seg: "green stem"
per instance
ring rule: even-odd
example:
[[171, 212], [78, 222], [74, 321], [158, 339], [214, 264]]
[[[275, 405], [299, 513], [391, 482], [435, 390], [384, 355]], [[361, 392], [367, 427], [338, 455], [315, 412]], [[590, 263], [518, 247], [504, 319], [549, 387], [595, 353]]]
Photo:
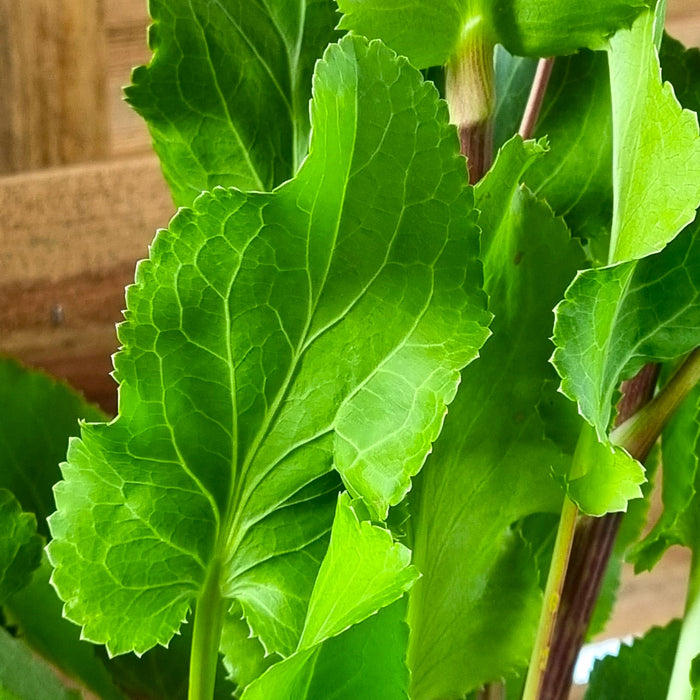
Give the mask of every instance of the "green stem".
[[190, 665], [188, 700], [212, 700], [214, 693], [220, 641], [225, 610], [225, 602], [220, 588], [221, 566], [220, 561], [214, 561], [210, 570], [195, 610], [193, 638], [192, 643]]
[[569, 558], [579, 509], [569, 498], [565, 497], [548, 576], [541, 613], [530, 663], [523, 693], [522, 700], [536, 700], [539, 695], [549, 655], [550, 646]]
[[493, 159], [493, 112], [495, 104], [494, 72], [493, 65], [494, 44], [483, 34], [483, 27], [479, 24], [474, 24], [463, 38], [460, 46], [447, 63], [445, 87], [451, 122], [457, 126], [459, 134], [462, 154], [468, 158], [469, 176], [471, 184], [478, 182], [489, 169]]
[[610, 436], [611, 442], [624, 448], [635, 458], [642, 461], [658, 438], [667, 422], [677, 409], [687, 395], [700, 380], [700, 348], [696, 348], [686, 359], [664, 388], [645, 406], [612, 432]]
[[667, 700], [691, 700], [693, 693], [690, 683], [690, 672], [692, 660], [700, 653], [700, 554], [694, 549], [692, 558], [686, 603], [685, 613], [667, 696]]

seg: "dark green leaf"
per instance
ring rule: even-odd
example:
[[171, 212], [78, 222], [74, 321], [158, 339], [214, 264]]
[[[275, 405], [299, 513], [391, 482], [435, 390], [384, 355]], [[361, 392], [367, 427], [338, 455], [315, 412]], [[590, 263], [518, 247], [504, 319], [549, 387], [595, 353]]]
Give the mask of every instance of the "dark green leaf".
[[243, 700], [354, 700], [374, 698], [385, 700], [405, 700], [408, 696], [408, 670], [404, 662], [409, 630], [405, 622], [405, 600], [400, 600], [358, 625], [312, 649], [297, 654], [274, 666], [245, 692]]
[[612, 40], [609, 55], [612, 99], [613, 135], [613, 173], [614, 205], [609, 262], [634, 260], [659, 251], [693, 220], [696, 208], [700, 203], [700, 142], [697, 115], [681, 109], [670, 85], [661, 83], [659, 62], [654, 43], [654, 13], [648, 10], [637, 20], [632, 29], [619, 31]]
[[105, 416], [100, 410], [89, 404], [76, 392], [63, 383], [35, 370], [30, 370], [9, 359], [0, 358], [0, 488], [9, 489], [21, 503], [22, 509], [36, 515], [38, 531], [48, 537], [47, 517], [54, 509], [52, 487], [60, 477], [59, 463], [64, 459], [69, 437], [79, 433], [78, 420], [104, 420]]
[[30, 584], [7, 601], [4, 611], [9, 624], [15, 628], [30, 648], [56, 667], [67, 677], [74, 679], [95, 693], [104, 700], [116, 700], [123, 697], [116, 689], [104, 665], [97, 655], [98, 651], [94, 646], [80, 639], [80, 628], [61, 617], [62, 604], [49, 582], [52, 569], [45, 557], [40, 569], [36, 571]]
[[681, 626], [677, 619], [665, 628], [653, 628], [643, 638], [636, 640], [632, 646], [623, 645], [617, 657], [609, 656], [596, 663], [590, 678], [586, 700], [618, 700], [622, 698], [644, 698], [644, 700], [666, 700], [668, 688]]
[[410, 592], [409, 617], [411, 644], [409, 655], [413, 698], [452, 697], [526, 666], [541, 604], [537, 567], [530, 547], [511, 526], [534, 512], [559, 512], [562, 493], [549, 472], [554, 464], [563, 470], [568, 463], [558, 447], [544, 437], [544, 429], [536, 408], [543, 392], [551, 389], [552, 370], [549, 364], [552, 309], [583, 258], [576, 243], [572, 242], [562, 221], [526, 189], [518, 186], [520, 173], [541, 153], [543, 147], [515, 139], [505, 146], [494, 167], [477, 189], [482, 216], [485, 286], [492, 299], [494, 335], [484, 347], [480, 361], [463, 372], [459, 393], [451, 407], [442, 433], [411, 493], [414, 562], [423, 575]]
[[154, 55], [149, 65], [135, 70], [126, 97], [147, 122], [165, 175], [178, 205], [190, 205], [199, 193], [219, 185], [266, 191], [292, 177], [307, 151], [310, 124], [308, 112], [313, 66], [335, 34], [335, 3], [322, 0], [150, 0], [149, 9], [154, 22], [148, 37]]
[[19, 503], [10, 491], [0, 488], [0, 606], [9, 597], [25, 586], [29, 582], [32, 572], [40, 565], [43, 540], [36, 532], [36, 519], [33, 514], [22, 511]]

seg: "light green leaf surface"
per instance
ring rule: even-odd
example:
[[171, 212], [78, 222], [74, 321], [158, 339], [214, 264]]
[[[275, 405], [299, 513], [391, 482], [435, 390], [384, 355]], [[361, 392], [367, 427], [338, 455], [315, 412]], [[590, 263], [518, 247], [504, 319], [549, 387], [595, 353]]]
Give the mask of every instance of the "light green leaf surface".
[[82, 697], [79, 691], [66, 688], [60, 681], [58, 677], [48, 665], [33, 654], [29, 648], [20, 640], [13, 638], [4, 628], [0, 627], [0, 699], [5, 700], [78, 700]]
[[700, 387], [696, 387], [675, 413], [662, 435], [663, 485], [663, 512], [652, 530], [631, 554], [630, 558], [638, 571], [651, 569], [671, 545], [678, 544], [696, 548], [698, 540], [697, 532], [700, 525], [700, 503], [697, 498], [700, 487], [699, 461], [700, 451]]
[[339, 496], [328, 552], [323, 561], [310, 598], [307, 616], [298, 648], [308, 648], [320, 643], [368, 617], [395, 600], [409, 588], [418, 576], [417, 570], [410, 565], [411, 552], [402, 545], [394, 542], [390, 531], [361, 520], [353, 508], [347, 492]]
[[617, 262], [633, 260], [661, 250], [684, 227], [693, 220], [700, 201], [700, 142], [697, 115], [681, 108], [670, 85], [661, 81], [659, 63], [654, 43], [654, 14], [650, 11], [640, 16], [631, 30], [619, 31], [612, 40], [609, 55], [613, 126], [613, 171], [614, 207], [609, 262]]
[[373, 514], [384, 517], [389, 506], [402, 500], [437, 435], [463, 366], [473, 359], [487, 335], [473, 202], [455, 132], [436, 93], [407, 62], [376, 43], [353, 37], [329, 48], [316, 70], [312, 115], [314, 134], [310, 154], [296, 178], [269, 195], [218, 189], [197, 199], [192, 210], [182, 210], [156, 239], [127, 294], [126, 322], [118, 329], [123, 348], [115, 357], [116, 377], [120, 383], [120, 414], [112, 423], [84, 426], [81, 439], [73, 441], [56, 495], [58, 512], [51, 517], [53, 582], [66, 604], [65, 615], [82, 625], [85, 637], [107, 644], [111, 653], [145, 650], [172, 637], [212, 571], [220, 570], [221, 593], [240, 601], [253, 628], [269, 650], [291, 653], [300, 634], [323, 540], [330, 528], [338, 485], [330, 470], [335, 466], [354, 495], [362, 495]]
[[629, 27], [647, 3], [642, 0], [593, 0], [587, 3], [572, 3], [565, 0], [436, 0], [432, 2], [417, 0], [338, 0], [338, 6], [344, 14], [338, 27], [372, 38], [379, 38], [399, 53], [407, 56], [419, 69], [444, 64], [457, 53], [461, 44], [473, 33], [485, 34], [494, 44], [501, 43], [510, 53], [526, 56], [548, 56], [572, 53], [581, 48], [601, 49], [605, 47], [610, 36], [620, 27]]
[[243, 700], [356, 700], [360, 698], [377, 698], [383, 700], [405, 700], [408, 696], [409, 673], [405, 663], [405, 651], [408, 641], [408, 628], [405, 622], [405, 600], [399, 600], [359, 624], [315, 647], [297, 653], [271, 668], [245, 691]]
[[700, 225], [697, 221], [660, 253], [640, 260], [581, 273], [567, 291], [565, 299], [557, 308], [554, 341], [557, 347], [552, 360], [562, 380], [561, 387], [564, 394], [578, 403], [580, 413], [596, 430], [600, 440], [605, 441], [612, 420], [614, 395], [621, 382], [633, 376], [648, 362], [673, 360], [700, 345]]
[[21, 506], [12, 493], [5, 489], [0, 489], [0, 606], [9, 597], [25, 586], [29, 581], [33, 571], [40, 565], [43, 540], [37, 533], [36, 520], [33, 514], [22, 511]]
[[671, 82], [678, 100], [685, 109], [692, 110], [696, 112], [700, 111], [700, 49], [696, 48], [685, 49], [682, 44], [668, 35], [664, 35], [660, 50], [660, 58], [663, 80]]
[[126, 97], [147, 123], [166, 178], [178, 205], [190, 205], [199, 193], [219, 185], [266, 191], [292, 177], [307, 151], [310, 124], [308, 109], [314, 63], [337, 34], [333, 29], [337, 21], [334, 2], [322, 0], [151, 0], [148, 7], [154, 23], [149, 32], [149, 43], [154, 55], [149, 65], [135, 70]]
[[665, 628], [654, 627], [643, 638], [636, 640], [632, 646], [623, 645], [617, 657], [609, 656], [596, 663], [590, 677], [588, 689], [585, 696], [585, 700], [618, 700], [622, 698], [644, 698], [644, 700], [666, 700], [673, 662], [680, 631], [680, 620], [675, 620]]
[[647, 480], [642, 465], [620, 448], [599, 440], [593, 427], [584, 423], [574, 456], [571, 471], [565, 478], [567, 493], [571, 499], [583, 513], [593, 516], [601, 516], [609, 512], [627, 511], [628, 501], [640, 498], [642, 494], [641, 485]]
[[65, 457], [69, 437], [79, 434], [78, 420], [105, 420], [105, 415], [98, 408], [89, 404], [73, 389], [41, 372], [23, 367], [12, 359], [0, 358], [0, 487], [10, 490], [20, 502], [23, 510], [36, 514], [38, 533], [48, 536], [47, 518], [54, 508], [52, 487], [60, 478], [59, 464]]
[[409, 615], [411, 642], [409, 653], [413, 698], [455, 697], [526, 666], [541, 604], [537, 566], [529, 545], [512, 526], [534, 512], [559, 512], [562, 492], [549, 472], [554, 464], [563, 470], [569, 461], [554, 443], [544, 438], [544, 427], [535, 408], [543, 392], [551, 390], [553, 374], [548, 363], [553, 308], [583, 258], [577, 244], [571, 241], [564, 223], [526, 189], [518, 186], [520, 172], [542, 152], [542, 146], [515, 139], [505, 146], [493, 169], [477, 188], [477, 201], [482, 210], [485, 287], [492, 298], [494, 336], [486, 343], [479, 362], [463, 371], [459, 394], [451, 406], [442, 433], [411, 493], [414, 563], [423, 574], [410, 592]]

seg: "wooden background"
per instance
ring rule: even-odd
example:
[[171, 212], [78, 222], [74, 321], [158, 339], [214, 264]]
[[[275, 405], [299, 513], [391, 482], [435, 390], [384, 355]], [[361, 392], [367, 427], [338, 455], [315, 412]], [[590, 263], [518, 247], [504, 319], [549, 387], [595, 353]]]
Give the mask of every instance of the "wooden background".
[[[145, 126], [122, 100], [121, 87], [129, 82], [130, 68], [148, 60], [146, 0], [0, 0], [0, 350], [67, 380], [111, 412], [116, 408], [116, 386], [109, 376], [111, 357], [117, 346], [114, 326], [121, 318], [125, 286], [133, 279], [134, 263], [145, 255], [156, 228], [165, 225], [175, 211], [152, 152]], [[625, 570], [619, 605], [605, 637], [643, 632], [650, 624], [662, 624], [682, 611], [688, 562], [685, 551], [675, 548], [653, 573], [634, 578]], [[689, 45], [700, 45], [700, 0], [669, 0], [668, 30]]]

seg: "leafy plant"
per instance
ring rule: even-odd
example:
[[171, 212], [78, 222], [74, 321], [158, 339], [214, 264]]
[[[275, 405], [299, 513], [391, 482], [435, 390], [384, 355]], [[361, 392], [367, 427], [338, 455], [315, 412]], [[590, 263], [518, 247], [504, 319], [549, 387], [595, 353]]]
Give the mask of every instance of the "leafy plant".
[[[78, 687], [108, 697], [346, 698], [458, 698], [505, 679], [508, 697], [565, 697], [609, 557], [613, 574], [628, 548], [639, 566], [651, 566], [672, 542], [699, 549], [695, 532], [700, 324], [700, 225], [693, 221], [700, 199], [699, 54], [662, 35], [664, 7], [633, 0], [577, 4], [549, 1], [448, 3], [339, 0], [340, 19], [331, 1], [150, 0], [152, 62], [136, 70], [126, 98], [145, 119], [179, 210], [135, 271], [114, 362], [119, 391], [119, 414], [109, 422], [67, 390], [10, 363], [2, 365], [2, 451], [0, 581], [4, 618], [0, 687], [17, 697], [60, 697], [43, 679], [55, 666]], [[642, 663], [652, 642], [665, 648], [663, 664], [646, 670], [648, 692], [691, 698], [699, 652], [697, 562], [691, 574], [687, 618], [596, 669], [591, 697], [624, 695], [629, 664]], [[648, 479], [643, 464], [662, 432], [665, 515], [640, 544]], [[610, 574], [595, 625], [609, 612], [616, 582]], [[80, 436], [71, 438], [60, 482], [55, 468], [80, 416]], [[44, 397], [54, 393], [61, 400], [60, 423]], [[32, 398], [21, 412], [12, 407], [21, 393]], [[33, 442], [38, 424], [47, 440]]]

